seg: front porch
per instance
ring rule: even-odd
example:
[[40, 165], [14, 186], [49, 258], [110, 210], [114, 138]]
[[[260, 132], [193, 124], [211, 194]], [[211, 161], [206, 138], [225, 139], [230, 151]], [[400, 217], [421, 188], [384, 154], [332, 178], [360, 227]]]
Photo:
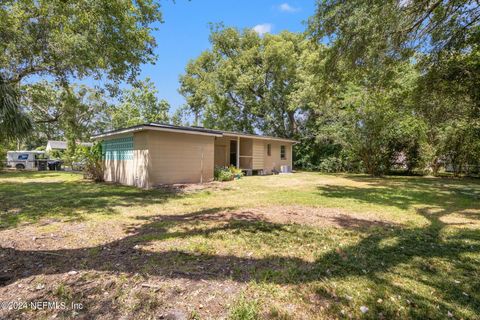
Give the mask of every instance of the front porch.
[[264, 142], [261, 140], [237, 136], [233, 135], [224, 135], [224, 137], [216, 138], [214, 148], [214, 162], [215, 166], [230, 166], [232, 165], [242, 170], [248, 175], [252, 175], [253, 173], [262, 174], [264, 169]]

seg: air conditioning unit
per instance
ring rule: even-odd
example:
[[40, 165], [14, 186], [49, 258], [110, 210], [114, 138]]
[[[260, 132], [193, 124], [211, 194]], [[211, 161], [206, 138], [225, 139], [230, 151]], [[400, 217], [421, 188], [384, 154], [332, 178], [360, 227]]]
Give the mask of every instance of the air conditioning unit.
[[291, 167], [287, 165], [281, 165], [280, 168], [280, 173], [291, 173]]

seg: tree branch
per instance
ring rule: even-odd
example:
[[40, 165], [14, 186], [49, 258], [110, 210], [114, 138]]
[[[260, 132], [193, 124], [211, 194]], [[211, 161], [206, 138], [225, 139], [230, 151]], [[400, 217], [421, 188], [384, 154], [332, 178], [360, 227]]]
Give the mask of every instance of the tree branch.
[[427, 11], [425, 15], [418, 20], [409, 28], [403, 31], [404, 32], [408, 33], [412, 32], [420, 26], [433, 12], [443, 1], [442, 0], [438, 0], [438, 1], [431, 5], [429, 9]]
[[17, 73], [18, 74], [8, 80], [8, 82], [13, 83], [15, 84], [20, 82], [23, 78], [29, 75], [31, 75], [39, 72], [48, 71], [48, 68], [45, 67], [35, 66], [30, 65], [30, 66]]

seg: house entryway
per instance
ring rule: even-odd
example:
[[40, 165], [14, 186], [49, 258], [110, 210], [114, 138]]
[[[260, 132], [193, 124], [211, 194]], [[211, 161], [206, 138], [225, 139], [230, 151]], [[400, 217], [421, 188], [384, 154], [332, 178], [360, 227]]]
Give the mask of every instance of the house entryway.
[[229, 163], [232, 167], [233, 166], [237, 167], [237, 141], [235, 140], [230, 140], [230, 156]]

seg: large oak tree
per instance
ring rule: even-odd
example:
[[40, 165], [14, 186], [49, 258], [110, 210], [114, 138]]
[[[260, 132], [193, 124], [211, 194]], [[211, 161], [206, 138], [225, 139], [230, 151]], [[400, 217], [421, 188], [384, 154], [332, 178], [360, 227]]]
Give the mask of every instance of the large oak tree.
[[[153, 51], [156, 44], [152, 31], [161, 20], [158, 1], [152, 0], [111, 0], [105, 1], [83, 0], [5, 0], [0, 5], [0, 78], [2, 83], [19, 94], [20, 85], [28, 78], [33, 81], [38, 77], [51, 78], [59, 82], [67, 90], [72, 79], [90, 77], [115, 83], [134, 80], [138, 74], [142, 64], [155, 62], [156, 57]], [[20, 132], [28, 129], [28, 124], [21, 130], [17, 127]], [[9, 121], [10, 117], [4, 117], [1, 121]], [[12, 136], [15, 132], [9, 132], [7, 136]], [[1, 110], [7, 110], [2, 103]], [[6, 101], [5, 95], [0, 101]], [[8, 127], [2, 125], [2, 130]]]

